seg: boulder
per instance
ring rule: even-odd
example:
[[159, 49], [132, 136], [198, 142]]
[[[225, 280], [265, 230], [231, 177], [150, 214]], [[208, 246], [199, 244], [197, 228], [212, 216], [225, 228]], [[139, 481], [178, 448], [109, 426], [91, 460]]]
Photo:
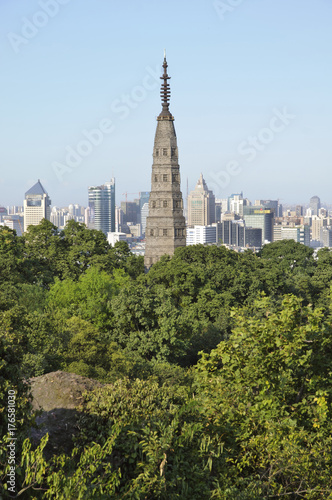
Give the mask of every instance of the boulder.
[[62, 452], [70, 454], [74, 446], [73, 441], [73, 437], [78, 433], [77, 422], [81, 410], [80, 406], [83, 400], [83, 394], [102, 386], [101, 382], [67, 372], [58, 371], [32, 378], [29, 381], [31, 388], [33, 410], [38, 410], [39, 415], [36, 419], [37, 426], [31, 429], [31, 433], [30, 437], [34, 445], [38, 445], [42, 437], [47, 433], [49, 434], [49, 440], [45, 450], [45, 456], [48, 460], [54, 453], [58, 454]]

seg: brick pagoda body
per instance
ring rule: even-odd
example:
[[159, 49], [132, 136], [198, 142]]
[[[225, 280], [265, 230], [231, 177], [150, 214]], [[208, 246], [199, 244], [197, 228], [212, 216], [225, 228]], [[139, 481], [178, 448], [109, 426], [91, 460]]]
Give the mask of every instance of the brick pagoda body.
[[161, 87], [162, 110], [157, 119], [157, 125], [154, 144], [150, 199], [149, 200], [149, 214], [146, 225], [146, 232], [145, 267], [148, 268], [160, 259], [162, 255], [167, 254], [172, 256], [177, 247], [182, 247], [186, 245], [186, 230], [185, 219], [183, 215], [183, 201], [180, 186], [180, 169], [178, 161], [178, 151], [176, 134], [174, 124], [174, 119], [169, 110], [169, 104], [170, 90], [168, 82], [170, 78], [167, 73], [167, 63], [165, 55], [163, 64], [164, 72], [162, 77], [163, 83]]

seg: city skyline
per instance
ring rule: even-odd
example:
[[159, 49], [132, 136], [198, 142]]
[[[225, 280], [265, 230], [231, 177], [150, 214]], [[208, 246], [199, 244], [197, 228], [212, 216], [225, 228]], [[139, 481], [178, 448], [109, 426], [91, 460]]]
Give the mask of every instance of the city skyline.
[[91, 185], [100, 185], [114, 177], [117, 181], [116, 200], [118, 205], [126, 191], [130, 193], [149, 190], [154, 122], [158, 108], [162, 50], [166, 47], [173, 88], [172, 105], [175, 110], [182, 174], [182, 191], [186, 194], [186, 180], [192, 191], [201, 172], [218, 199], [243, 190], [250, 199], [263, 198], [280, 199], [281, 203], [304, 203], [317, 194], [325, 204], [330, 202], [327, 179], [330, 163], [328, 132], [332, 105], [330, 97], [331, 70], [329, 49], [332, 36], [330, 30], [331, 4], [322, 0], [316, 3], [296, 0], [290, 6], [287, 2], [225, 1], [168, 2], [167, 7], [147, 1], [114, 5], [78, 4], [69, 0], [20, 1], [1, 3], [0, 27], [2, 35], [3, 93], [1, 120], [2, 142], [0, 185], [0, 205], [21, 205], [27, 189], [39, 179], [57, 206], [65, 206], [72, 202], [87, 206], [87, 188]]
[[[120, 208], [123, 203], [132, 203], [138, 200], [140, 194], [147, 193], [142, 190], [134, 194], [125, 192], [116, 201], [116, 207]], [[311, 203], [310, 202], [311, 198], [315, 198], [318, 196], [313, 194], [309, 199], [301, 201], [295, 200], [288, 202], [284, 202], [279, 198], [275, 199], [284, 207], [290, 208], [300, 206], [304, 208], [310, 208]], [[89, 208], [89, 187], [87, 187], [87, 197], [84, 203], [79, 203], [74, 200], [70, 200], [65, 204], [61, 205], [52, 202], [50, 206], [53, 208], [64, 209], [76, 205], [85, 208]], [[24, 197], [22, 202], [17, 204], [13, 203], [5, 204], [0, 204], [0, 208], [11, 208], [15, 207], [23, 209], [24, 201]], [[230, 193], [224, 193], [224, 196], [219, 198], [215, 197], [216, 201], [230, 199], [233, 195], [237, 195], [241, 193]], [[332, 198], [331, 201], [321, 201], [322, 208], [332, 209]], [[249, 200], [254, 205], [256, 198], [251, 198], [247, 197], [245, 192], [242, 191], [243, 196]], [[187, 198], [185, 195], [183, 199], [186, 209], [187, 207]], [[116, 179], [112, 178], [110, 181], [106, 181], [102, 184], [106, 184], [114, 179], [116, 187]], [[126, 199], [126, 194], [127, 196], [127, 202]]]

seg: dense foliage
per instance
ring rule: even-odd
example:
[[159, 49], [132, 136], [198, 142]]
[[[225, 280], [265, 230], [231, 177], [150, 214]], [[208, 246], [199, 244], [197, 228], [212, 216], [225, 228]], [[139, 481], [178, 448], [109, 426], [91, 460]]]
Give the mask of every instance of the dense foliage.
[[[258, 255], [251, 252], [237, 253], [222, 247], [200, 245], [178, 249], [172, 258], [165, 256], [145, 274], [142, 257], [134, 257], [123, 241], [110, 248], [103, 234], [71, 220], [62, 232], [46, 220], [20, 237], [8, 228], [0, 228], [0, 408], [5, 408], [8, 387], [17, 389], [20, 457], [18, 494], [20, 498], [75, 498], [196, 499], [250, 500], [285, 498], [332, 499], [332, 387], [332, 319], [331, 310], [332, 254], [329, 249], [320, 250], [315, 257], [311, 249], [290, 240], [266, 245]], [[60, 369], [97, 379], [106, 385], [86, 397], [81, 409], [79, 431], [72, 456], [59, 453], [47, 461], [43, 454], [47, 436], [35, 451], [26, 437], [31, 418], [26, 379]], [[4, 479], [6, 471], [4, 440], [0, 456]], [[3, 436], [8, 422], [3, 417], [0, 424]]]

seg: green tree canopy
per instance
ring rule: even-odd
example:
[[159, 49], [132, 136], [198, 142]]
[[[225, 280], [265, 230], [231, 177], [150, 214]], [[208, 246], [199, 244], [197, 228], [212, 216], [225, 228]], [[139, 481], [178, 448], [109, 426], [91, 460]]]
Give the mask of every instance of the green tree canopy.
[[[303, 306], [298, 298], [290, 296], [285, 298], [281, 310], [275, 313], [271, 312], [270, 299], [264, 298], [256, 305], [258, 312], [256, 318], [246, 309], [234, 312], [236, 319], [232, 335], [208, 355], [204, 354], [197, 368], [197, 381], [204, 414], [208, 415], [215, 432], [222, 433], [230, 469], [226, 482], [229, 486], [229, 498], [269, 498], [288, 495], [292, 498], [332, 498], [331, 412], [332, 394], [330, 379], [332, 371], [332, 331], [330, 322], [325, 323], [322, 311]], [[224, 491], [221, 485], [215, 493]]]

